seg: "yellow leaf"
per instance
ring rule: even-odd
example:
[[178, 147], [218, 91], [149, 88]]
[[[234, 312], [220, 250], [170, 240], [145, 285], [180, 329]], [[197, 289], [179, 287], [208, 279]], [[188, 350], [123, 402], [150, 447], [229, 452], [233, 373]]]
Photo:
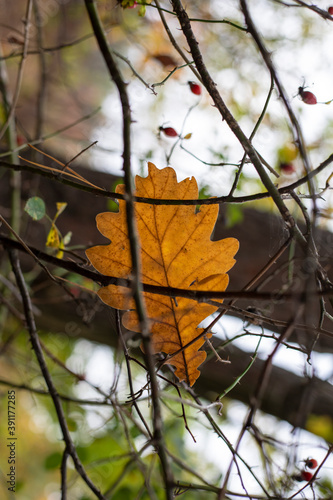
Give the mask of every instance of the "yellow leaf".
[[329, 442], [333, 442], [333, 423], [332, 418], [328, 415], [315, 415], [311, 414], [308, 418], [306, 424], [306, 430], [321, 437]]
[[57, 258], [62, 259], [64, 254], [63, 249], [64, 251], [65, 245], [64, 247], [64, 242], [65, 241], [61, 240], [58, 247], [58, 251], [56, 255]]
[[298, 154], [298, 149], [294, 146], [296, 145], [288, 143], [281, 147], [278, 151], [278, 159], [279, 163], [289, 163], [296, 159], [296, 158]]
[[65, 209], [67, 207], [67, 203], [65, 202], [56, 202], [57, 212], [53, 220], [55, 222], [56, 220]]
[[184, 138], [186, 140], [190, 139], [192, 137], [192, 133], [189, 133], [185, 135]]
[[[234, 256], [240, 246], [234, 237], [212, 242], [210, 238], [218, 215], [218, 205], [203, 205], [197, 214], [195, 206], [153, 205], [135, 203], [135, 215], [140, 244], [141, 268], [141, 280], [145, 284], [194, 290], [205, 290], [224, 291], [228, 284], [228, 277], [226, 273], [235, 263]], [[154, 352], [163, 352], [170, 355], [182, 349], [197, 338], [204, 329], [198, 328], [199, 323], [217, 310], [215, 306], [180, 297], [175, 298], [144, 292], [146, 310], [150, 325]], [[125, 278], [130, 276], [132, 268], [125, 208], [125, 201], [119, 199], [119, 213], [102, 213], [97, 216], [97, 226], [100, 232], [112, 242], [108, 245], [92, 247], [86, 253], [93, 266], [104, 275]], [[188, 178], [178, 183], [174, 169], [169, 167], [159, 170], [149, 162], [149, 174], [147, 178], [136, 177], [136, 196], [160, 199], [198, 199], [198, 188], [195, 178]], [[167, 361], [176, 367], [176, 376], [192, 385], [201, 373], [197, 369], [206, 357], [206, 352], [199, 351], [205, 340], [200, 338]], [[123, 324], [127, 328], [140, 333], [140, 328], [134, 302], [129, 289], [114, 285], [110, 285], [99, 290], [98, 294], [103, 301], [110, 306], [122, 310], [128, 310], [123, 317]], [[123, 185], [116, 188], [116, 193], [125, 193]]]
[[55, 225], [53, 223], [48, 234], [46, 244], [47, 247], [56, 248], [58, 248], [60, 243], [60, 240], [58, 231]]

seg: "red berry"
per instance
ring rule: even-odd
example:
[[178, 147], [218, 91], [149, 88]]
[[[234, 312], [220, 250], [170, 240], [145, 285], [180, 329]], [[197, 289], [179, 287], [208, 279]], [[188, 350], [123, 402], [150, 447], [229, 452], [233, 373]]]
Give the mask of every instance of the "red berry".
[[308, 468], [312, 469], [316, 469], [318, 467], [318, 463], [317, 460], [316, 460], [312, 458], [307, 458], [309, 459], [305, 460], [305, 466]]
[[129, 0], [118, 0], [121, 5], [124, 9], [130, 8], [131, 9], [135, 8], [137, 5], [137, 1]]
[[332, 6], [328, 8], [328, 12], [332, 17], [333, 15], [333, 6]]
[[295, 168], [293, 164], [291, 163], [281, 163], [280, 166], [281, 173], [282, 172], [286, 174], [291, 174], [295, 172]]
[[308, 91], [304, 91], [304, 87], [299, 87], [298, 92], [299, 96], [300, 96], [302, 101], [307, 104], [312, 105], [318, 104], [317, 103], [317, 99], [315, 95], [312, 92]]
[[311, 472], [305, 471], [303, 470], [301, 473], [301, 477], [303, 480], [308, 482], [309, 481], [312, 479], [313, 475]]
[[159, 129], [162, 133], [163, 131], [165, 135], [169, 137], [178, 137], [178, 134], [174, 128], [170, 127], [160, 127]]
[[190, 89], [192, 93], [197, 95], [201, 95], [201, 89], [200, 85], [195, 82], [191, 81], [188, 82]]
[[19, 146], [25, 143], [26, 142], [25, 138], [21, 135], [17, 135], [17, 143]]

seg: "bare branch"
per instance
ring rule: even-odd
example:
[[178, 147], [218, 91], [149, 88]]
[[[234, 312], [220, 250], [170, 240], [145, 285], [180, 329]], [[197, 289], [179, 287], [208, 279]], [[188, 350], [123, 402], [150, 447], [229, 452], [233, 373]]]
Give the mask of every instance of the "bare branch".
[[48, 370], [39, 340], [38, 334], [36, 328], [30, 297], [27, 288], [21, 269], [16, 250], [8, 250], [9, 256], [18, 287], [21, 293], [24, 310], [31, 343], [37, 358], [40, 368], [53, 401], [68, 454], [72, 457], [76, 470], [94, 494], [101, 500], [107, 500], [104, 496], [88, 477], [78, 456], [67, 425], [66, 418], [60, 400], [58, 393]]

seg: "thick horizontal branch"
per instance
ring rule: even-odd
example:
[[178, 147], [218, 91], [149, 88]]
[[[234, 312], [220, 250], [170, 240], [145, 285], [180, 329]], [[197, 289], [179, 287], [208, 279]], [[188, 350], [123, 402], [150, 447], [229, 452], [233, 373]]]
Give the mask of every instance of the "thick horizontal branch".
[[[276, 302], [293, 299], [296, 303], [305, 301], [305, 292], [300, 293], [294, 292], [281, 292], [237, 291], [215, 291], [193, 290], [170, 287], [150, 285], [142, 283], [142, 287], [144, 292], [174, 297], [182, 297], [202, 302], [215, 299], [253, 299], [263, 301], [276, 301]], [[92, 280], [102, 286], [115, 285], [124, 287], [129, 289], [129, 293], [131, 293], [131, 280], [109, 276], [105, 276], [95, 271], [92, 271], [81, 266], [72, 261], [68, 261], [59, 259], [33, 247], [29, 247], [30, 251], [38, 259], [79, 275]], [[3, 247], [15, 249], [28, 253], [25, 247], [19, 242], [0, 234], [0, 243]], [[310, 295], [318, 297], [327, 296], [333, 296], [333, 288], [325, 290], [319, 290]], [[215, 305], [220, 306], [217, 302]]]
[[[98, 196], [114, 199], [125, 200], [124, 195], [103, 189], [94, 188], [88, 185], [73, 181], [65, 177], [68, 173], [64, 171], [62, 176], [52, 171], [26, 165], [21, 165], [13, 164], [0, 160], [0, 166], [8, 168], [17, 171], [24, 171], [42, 176], [56, 181], [71, 187], [85, 191]], [[264, 192], [251, 195], [241, 196], [223, 196], [205, 199], [192, 199], [182, 200], [162, 199], [148, 198], [133, 196], [133, 201], [140, 203], [159, 205], [205, 205], [227, 203], [244, 203], [264, 199], [270, 197], [270, 192]], [[333, 162], [333, 153], [317, 167], [308, 174], [291, 184], [278, 189], [279, 195], [288, 195], [290, 192], [311, 180]]]

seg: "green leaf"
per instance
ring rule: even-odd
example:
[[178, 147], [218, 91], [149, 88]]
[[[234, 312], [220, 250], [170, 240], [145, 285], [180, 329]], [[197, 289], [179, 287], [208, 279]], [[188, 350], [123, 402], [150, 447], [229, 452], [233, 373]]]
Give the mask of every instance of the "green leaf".
[[[119, 205], [116, 201], [112, 199], [108, 199], [107, 206], [108, 210], [112, 212], [119, 212]], [[111, 191], [115, 192], [117, 186], [123, 184], [124, 182], [123, 178], [119, 178], [112, 184], [111, 189]]]
[[138, 14], [140, 17], [144, 17], [146, 12], [146, 6], [144, 5], [142, 5], [139, 7]]
[[46, 470], [50, 470], [55, 469], [59, 467], [61, 463], [62, 457], [61, 453], [57, 452], [55, 452], [46, 457], [46, 458], [44, 462], [44, 466]]
[[237, 224], [240, 224], [243, 220], [244, 217], [242, 208], [236, 205], [228, 204], [227, 207], [226, 212], [226, 216], [227, 222], [226, 220], [226, 225], [228, 228], [232, 227]]
[[36, 196], [28, 199], [27, 201], [24, 209], [29, 215], [34, 220], [40, 220], [44, 217], [46, 213], [46, 209], [44, 201], [40, 198]]
[[117, 441], [111, 437], [96, 438], [92, 443], [87, 446], [77, 446], [77, 452], [80, 458], [83, 463], [91, 463], [99, 459], [101, 455], [105, 455], [107, 453], [109, 457], [116, 455], [121, 455], [128, 452], [127, 443], [121, 439]]
[[[212, 196], [210, 194], [209, 191], [209, 186], [207, 185], [205, 185], [199, 189], [199, 199], [206, 199]], [[201, 205], [196, 205], [196, 212], [199, 212], [200, 210]]]
[[108, 199], [107, 203], [107, 207], [110, 212], [119, 212], [119, 207], [118, 203], [113, 200], [114, 199]]
[[199, 199], [206, 199], [210, 197], [211, 197], [211, 195], [209, 191], [210, 187], [207, 185], [203, 185], [199, 190]]
[[121, 500], [125, 498], [130, 499], [128, 498], [133, 498], [133, 492], [128, 486], [124, 486], [113, 495], [113, 499], [116, 500]]

